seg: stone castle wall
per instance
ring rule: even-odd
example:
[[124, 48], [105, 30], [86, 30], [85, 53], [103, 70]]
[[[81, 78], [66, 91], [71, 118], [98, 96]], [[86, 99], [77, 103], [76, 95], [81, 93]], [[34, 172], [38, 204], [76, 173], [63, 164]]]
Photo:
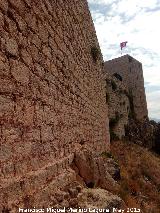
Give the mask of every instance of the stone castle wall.
[[135, 117], [138, 120], [143, 120], [146, 118], [148, 118], [148, 114], [146, 98], [144, 86], [144, 80], [143, 75], [142, 64], [138, 61], [132, 57], [128, 55], [124, 55], [124, 56], [105, 62], [105, 71], [112, 75], [116, 73], [120, 74], [122, 78], [122, 82], [126, 85], [126, 88], [128, 92], [132, 97], [133, 101], [133, 105]]
[[99, 48], [93, 25], [86, 0], [79, 1], [77, 0], [56, 1], [52, 0], [0, 0], [0, 45], [1, 49], [0, 54], [0, 143], [0, 153], [1, 165], [0, 172], [1, 184], [0, 201], [1, 207], [0, 211], [10, 209], [16, 213], [18, 207], [40, 205], [38, 206], [48, 205], [56, 186], [61, 188], [66, 183], [70, 181], [72, 174], [69, 169], [74, 156], [74, 151], [80, 144], [84, 147], [98, 153], [108, 149], [109, 145], [109, 136], [105, 88], [105, 83], [102, 76], [102, 59], [101, 54], [96, 62], [91, 52], [92, 47]]

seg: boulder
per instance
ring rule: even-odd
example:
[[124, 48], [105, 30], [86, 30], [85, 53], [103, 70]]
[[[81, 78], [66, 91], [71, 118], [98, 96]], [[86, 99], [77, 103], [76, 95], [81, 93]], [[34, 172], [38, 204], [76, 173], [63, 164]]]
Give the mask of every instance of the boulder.
[[105, 189], [110, 190], [113, 192], [117, 191], [119, 187], [117, 183], [118, 182], [114, 181], [120, 179], [120, 170], [117, 163], [111, 158], [105, 157], [101, 155], [97, 156], [95, 155], [91, 152], [87, 150], [82, 150], [75, 153], [74, 162], [76, 169], [76, 171], [83, 181], [88, 188], [101, 187]]

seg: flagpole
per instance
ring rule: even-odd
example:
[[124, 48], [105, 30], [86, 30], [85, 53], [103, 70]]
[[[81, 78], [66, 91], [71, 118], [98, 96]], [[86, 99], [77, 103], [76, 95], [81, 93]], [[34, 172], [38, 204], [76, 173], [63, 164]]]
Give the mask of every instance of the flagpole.
[[122, 57], [122, 52], [123, 48], [121, 46], [121, 55]]

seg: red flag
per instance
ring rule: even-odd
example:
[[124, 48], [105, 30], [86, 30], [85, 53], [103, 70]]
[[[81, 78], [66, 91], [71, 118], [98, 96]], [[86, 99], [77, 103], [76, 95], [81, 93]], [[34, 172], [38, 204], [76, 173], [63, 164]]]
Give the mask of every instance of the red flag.
[[120, 43], [121, 51], [125, 46], [126, 48], [127, 41], [123, 42]]

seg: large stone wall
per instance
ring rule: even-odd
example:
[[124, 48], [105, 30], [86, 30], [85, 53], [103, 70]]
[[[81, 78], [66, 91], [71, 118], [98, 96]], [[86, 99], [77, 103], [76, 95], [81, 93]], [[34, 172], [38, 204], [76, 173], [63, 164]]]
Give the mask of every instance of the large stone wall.
[[133, 104], [132, 108], [134, 108], [134, 115], [137, 120], [143, 120], [147, 118], [148, 118], [148, 114], [146, 98], [144, 86], [144, 80], [143, 75], [142, 64], [138, 61], [132, 57], [128, 55], [124, 55], [124, 56], [105, 62], [105, 70], [112, 75], [116, 73], [120, 74], [122, 78], [122, 82], [126, 85], [126, 88], [130, 96], [133, 100], [132, 99]]
[[73, 158], [75, 149], [80, 145], [97, 153], [107, 150], [109, 146], [109, 137], [107, 111], [105, 96], [105, 83], [102, 76], [102, 57], [100, 52], [96, 61], [91, 50], [99, 49], [99, 47], [86, 0], [64, 0], [66, 1], [58, 0], [0, 0], [0, 7], [0, 93], [0, 154], [1, 164], [0, 171], [1, 185], [0, 202], [1, 206], [0, 211], [8, 212], [9, 208], [13, 212], [17, 212], [17, 208], [32, 205], [38, 205], [38, 207], [51, 204], [51, 199], [56, 187], [60, 187], [72, 180], [72, 173], [69, 168]]

